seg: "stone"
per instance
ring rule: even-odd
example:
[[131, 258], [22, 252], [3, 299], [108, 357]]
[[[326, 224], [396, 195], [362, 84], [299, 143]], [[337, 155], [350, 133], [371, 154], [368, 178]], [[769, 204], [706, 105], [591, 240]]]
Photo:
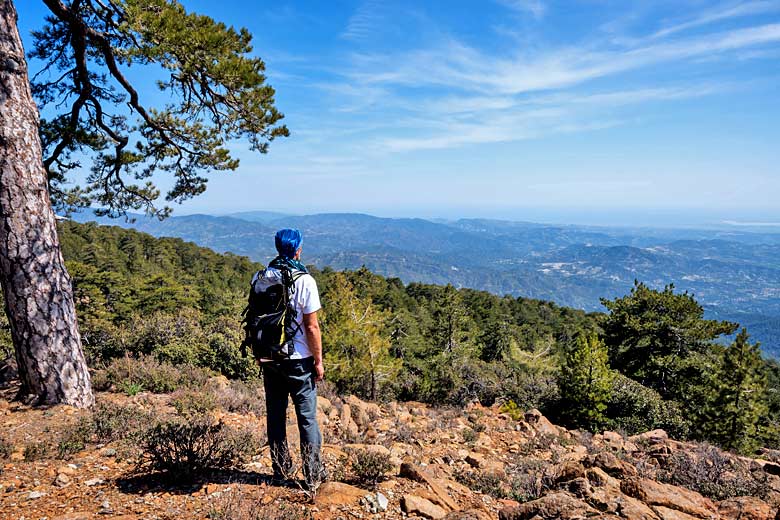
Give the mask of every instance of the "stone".
[[537, 409], [532, 409], [525, 413], [525, 420], [537, 433], [557, 436], [559, 433], [559, 429], [554, 425]]
[[719, 515], [713, 502], [709, 499], [694, 491], [683, 488], [646, 479], [630, 479], [621, 482], [621, 490], [624, 494], [637, 499], [652, 507], [663, 519], [663, 515], [659, 511], [659, 507], [681, 512], [691, 516], [703, 519], [717, 519]]
[[595, 517], [599, 516], [599, 511], [565, 492], [554, 492], [532, 501], [513, 507], [506, 507], [499, 511], [499, 520], [581, 520], [585, 518]]
[[662, 506], [656, 506], [652, 509], [654, 509], [658, 516], [662, 520], [700, 520], [700, 517], [693, 516], [678, 510], [672, 509]]
[[614, 454], [610, 452], [604, 451], [588, 457], [584, 461], [586, 466], [602, 468], [608, 474], [617, 478], [624, 478], [636, 476], [638, 473], [634, 466], [626, 462], [621, 460]]
[[84, 482], [85, 485], [89, 487], [93, 487], [104, 483], [104, 480], [99, 478], [94, 478], [88, 480]]
[[651, 431], [650, 431], [629, 437], [629, 441], [639, 444], [657, 444], [665, 442], [669, 439], [668, 435], [666, 431], [662, 429], [656, 429]]
[[755, 497], [745, 496], [723, 500], [718, 505], [718, 512], [721, 516], [723, 520], [773, 520], [775, 516], [773, 509], [763, 501]]
[[91, 520], [94, 516], [88, 512], [72, 512], [66, 514], [53, 517], [52, 520]]
[[46, 493], [38, 491], [30, 491], [27, 496], [27, 500], [33, 500], [41, 498], [46, 495]]
[[70, 484], [71, 480], [71, 479], [67, 474], [63, 473], [58, 473], [58, 474], [54, 481], [54, 485], [58, 486], [59, 487], [64, 487]]
[[362, 498], [369, 494], [367, 491], [344, 483], [332, 481], [328, 481], [323, 483], [319, 488], [314, 502], [319, 506], [339, 506], [356, 503]]
[[445, 518], [447, 516], [447, 512], [441, 507], [426, 499], [418, 496], [409, 494], [404, 496], [401, 503], [403, 511], [410, 515], [418, 515], [428, 519], [437, 520]]
[[456, 511], [448, 513], [444, 520], [493, 520], [493, 517], [485, 511], [474, 509], [470, 510], [464, 511]]
[[399, 476], [420, 482], [426, 484], [437, 497], [443, 506], [450, 510], [459, 510], [457, 503], [449, 496], [444, 488], [436, 482], [433, 477], [420, 467], [412, 463], [406, 462], [401, 465]]

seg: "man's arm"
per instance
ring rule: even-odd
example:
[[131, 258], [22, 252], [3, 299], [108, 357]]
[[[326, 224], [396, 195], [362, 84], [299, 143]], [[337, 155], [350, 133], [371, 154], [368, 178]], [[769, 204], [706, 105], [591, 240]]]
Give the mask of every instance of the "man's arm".
[[303, 324], [308, 346], [313, 355], [315, 363], [315, 368], [316, 376], [315, 381], [320, 382], [324, 377], [324, 368], [322, 356], [322, 349], [321, 334], [316, 311], [309, 314], [303, 314]]

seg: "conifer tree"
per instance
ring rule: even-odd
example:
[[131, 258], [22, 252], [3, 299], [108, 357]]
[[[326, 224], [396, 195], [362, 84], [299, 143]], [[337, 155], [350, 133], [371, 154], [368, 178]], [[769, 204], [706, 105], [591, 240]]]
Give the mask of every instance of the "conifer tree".
[[758, 446], [760, 430], [759, 421], [767, 412], [765, 403], [767, 390], [767, 383], [758, 342], [751, 345], [747, 331], [743, 328], [734, 341], [725, 351], [715, 378], [716, 389], [709, 407], [709, 437], [723, 447], [747, 454], [753, 453]]
[[608, 352], [606, 346], [595, 333], [580, 333], [574, 342], [566, 348], [564, 361], [559, 378], [559, 386], [564, 403], [564, 415], [568, 415], [574, 425], [594, 430], [605, 425], [606, 421], [605, 412], [610, 395], [614, 375], [608, 365]]
[[324, 349], [329, 376], [342, 391], [355, 393], [363, 397], [374, 400], [379, 397], [381, 389], [396, 376], [400, 368], [400, 361], [390, 354], [391, 342], [385, 328], [390, 313], [377, 309], [370, 301], [359, 298], [351, 284], [342, 273], [337, 273], [331, 283], [325, 298]]

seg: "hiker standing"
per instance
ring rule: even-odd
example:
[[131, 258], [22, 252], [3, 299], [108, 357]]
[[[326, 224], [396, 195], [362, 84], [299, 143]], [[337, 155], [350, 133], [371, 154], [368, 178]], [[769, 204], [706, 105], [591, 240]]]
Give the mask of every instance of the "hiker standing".
[[275, 234], [275, 244], [278, 255], [265, 269], [256, 273], [252, 280], [246, 320], [247, 343], [262, 367], [267, 411], [267, 432], [275, 480], [291, 479], [293, 467], [286, 436], [286, 421], [288, 396], [292, 398], [297, 418], [305, 486], [310, 489], [318, 484], [324, 476], [320, 453], [322, 439], [317, 420], [316, 383], [324, 378], [321, 337], [317, 314], [321, 307], [316, 283], [300, 260], [302, 236], [298, 229], [282, 229]]

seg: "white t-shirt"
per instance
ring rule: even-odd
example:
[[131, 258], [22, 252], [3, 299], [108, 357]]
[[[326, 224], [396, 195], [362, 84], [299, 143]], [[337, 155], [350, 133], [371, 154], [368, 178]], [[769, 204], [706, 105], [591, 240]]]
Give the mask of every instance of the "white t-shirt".
[[[299, 326], [293, 339], [295, 351], [288, 359], [301, 359], [313, 356], [308, 344], [303, 323], [303, 315], [312, 313], [321, 309], [321, 305], [316, 282], [310, 274], [303, 274], [297, 278], [294, 284], [295, 289], [292, 299], [296, 314], [295, 321]], [[282, 283], [281, 272], [277, 269], [270, 267], [256, 273], [252, 280], [252, 285], [257, 293], [264, 290], [269, 286]], [[260, 359], [260, 361], [272, 361], [269, 359]]]

